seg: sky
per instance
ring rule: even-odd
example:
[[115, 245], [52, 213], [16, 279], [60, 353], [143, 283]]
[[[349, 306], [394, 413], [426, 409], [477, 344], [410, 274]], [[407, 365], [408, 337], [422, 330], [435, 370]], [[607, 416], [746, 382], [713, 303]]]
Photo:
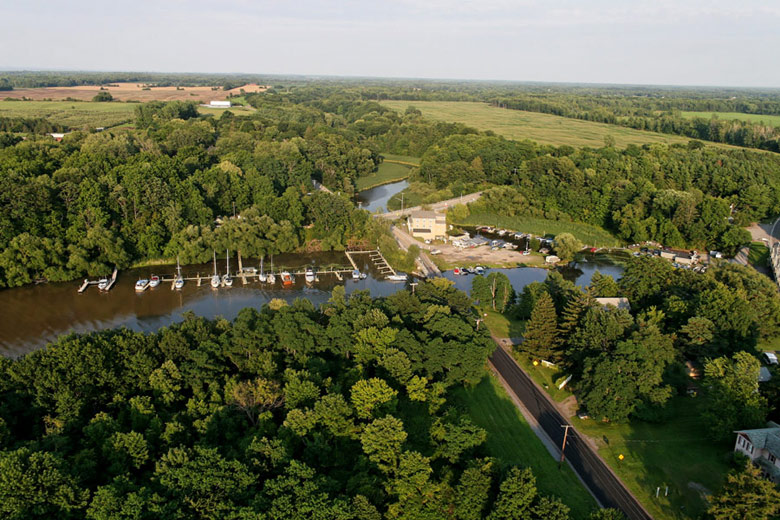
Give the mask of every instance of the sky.
[[448, 0], [114, 0], [102, 1], [0, 0], [0, 69], [248, 73], [598, 83], [780, 87], [780, 0]]

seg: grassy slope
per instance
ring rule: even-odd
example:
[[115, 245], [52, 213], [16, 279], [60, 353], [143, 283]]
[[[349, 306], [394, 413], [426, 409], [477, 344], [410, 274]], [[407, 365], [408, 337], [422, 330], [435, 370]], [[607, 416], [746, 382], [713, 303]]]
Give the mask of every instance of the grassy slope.
[[363, 177], [359, 177], [356, 181], [357, 190], [361, 191], [384, 184], [408, 178], [411, 167], [405, 165], [393, 162], [384, 162], [379, 165], [377, 171]]
[[769, 249], [765, 243], [761, 241], [754, 242], [751, 242], [748, 258], [749, 263], [754, 266], [765, 267], [769, 266], [770, 257], [770, 253]]
[[465, 408], [474, 422], [488, 432], [485, 448], [488, 453], [508, 464], [531, 467], [537, 479], [537, 486], [541, 493], [557, 496], [572, 509], [572, 518], [583, 519], [596, 507], [595, 502], [579, 481], [571, 469], [567, 465], [560, 471], [555, 461], [524, 419], [495, 377], [489, 376], [473, 389], [458, 388], [453, 391], [453, 402]]
[[[672, 410], [672, 420], [659, 424], [646, 423], [636, 420], [628, 424], [619, 425], [607, 424], [573, 418], [574, 424], [578, 430], [596, 440], [601, 455], [656, 519], [687, 519], [696, 518], [706, 510], [706, 504], [697, 488], [703, 487], [712, 492], [716, 491], [722, 484], [729, 467], [727, 462], [733, 447], [729, 444], [716, 444], [706, 437], [699, 413], [700, 402], [698, 398], [676, 397], [669, 404]], [[660, 496], [656, 499], [655, 490], [661, 486]], [[663, 497], [667, 484], [669, 488], [669, 496]], [[620, 453], [624, 455], [624, 460], [619, 460]]]
[[780, 115], [747, 114], [731, 112], [698, 112], [684, 111], [680, 114], [686, 118], [691, 118], [698, 117], [708, 119], [715, 115], [721, 120], [736, 120], [745, 121], [753, 123], [762, 123], [773, 126], [780, 126]]
[[604, 137], [610, 135], [614, 137], [616, 145], [622, 147], [632, 143], [639, 145], [650, 143], [688, 143], [689, 138], [652, 132], [643, 131], [612, 125], [579, 120], [539, 113], [496, 108], [485, 103], [471, 102], [438, 102], [382, 101], [383, 105], [402, 112], [407, 106], [412, 105], [419, 109], [425, 117], [438, 120], [463, 123], [480, 130], [491, 130], [507, 138], [517, 140], [530, 139], [543, 144], [600, 147], [604, 146]]
[[107, 127], [133, 120], [136, 103], [109, 102], [79, 102], [57, 101], [0, 101], [0, 117], [46, 118], [55, 123], [75, 128], [88, 127]]
[[565, 232], [569, 232], [582, 241], [585, 245], [600, 247], [615, 247], [620, 245], [620, 241], [607, 231], [592, 225], [577, 222], [559, 221], [522, 216], [510, 217], [487, 213], [471, 214], [463, 221], [458, 223], [464, 225], [485, 225], [496, 226], [520, 232], [531, 233], [537, 235], [555, 235]]

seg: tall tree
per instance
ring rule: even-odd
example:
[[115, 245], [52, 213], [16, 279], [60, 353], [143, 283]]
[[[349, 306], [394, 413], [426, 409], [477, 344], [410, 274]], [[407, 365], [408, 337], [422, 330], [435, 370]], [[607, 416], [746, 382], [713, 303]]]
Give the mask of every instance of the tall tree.
[[526, 327], [522, 348], [536, 358], [548, 360], [559, 360], [561, 356], [559, 348], [557, 315], [552, 299], [548, 293], [542, 293], [537, 301]]
[[707, 512], [714, 520], [768, 520], [775, 517], [780, 511], [780, 491], [773, 483], [762, 476], [758, 468], [747, 462], [745, 467], [741, 472], [728, 474], [726, 483], [710, 500], [711, 505]]

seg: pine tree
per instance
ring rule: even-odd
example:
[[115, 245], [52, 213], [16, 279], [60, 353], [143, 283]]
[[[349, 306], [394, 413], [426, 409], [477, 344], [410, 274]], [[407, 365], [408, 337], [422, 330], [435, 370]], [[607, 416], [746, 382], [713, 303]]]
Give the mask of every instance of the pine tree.
[[522, 348], [535, 357], [548, 360], [553, 359], [558, 360], [560, 357], [557, 316], [551, 296], [547, 293], [542, 293], [537, 301], [526, 328]]

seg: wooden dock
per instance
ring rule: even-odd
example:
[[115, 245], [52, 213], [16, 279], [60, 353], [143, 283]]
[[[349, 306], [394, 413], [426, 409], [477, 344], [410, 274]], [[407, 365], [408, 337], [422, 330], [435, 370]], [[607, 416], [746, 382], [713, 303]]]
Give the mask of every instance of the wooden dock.
[[357, 266], [351, 256], [351, 254], [368, 254], [372, 262], [382, 275], [386, 276], [391, 275], [395, 275], [396, 271], [389, 264], [378, 249], [377, 250], [355, 251], [349, 251], [345, 253], [356, 270]]
[[[118, 274], [118, 269], [119, 268], [115, 267], [111, 277], [108, 280], [106, 288], [101, 290], [105, 292], [109, 291], [114, 285], [116, 282]], [[78, 289], [78, 293], [80, 294], [86, 291], [87, 288], [91, 285], [98, 285], [100, 280], [93, 280], [85, 279], [81, 286]]]

